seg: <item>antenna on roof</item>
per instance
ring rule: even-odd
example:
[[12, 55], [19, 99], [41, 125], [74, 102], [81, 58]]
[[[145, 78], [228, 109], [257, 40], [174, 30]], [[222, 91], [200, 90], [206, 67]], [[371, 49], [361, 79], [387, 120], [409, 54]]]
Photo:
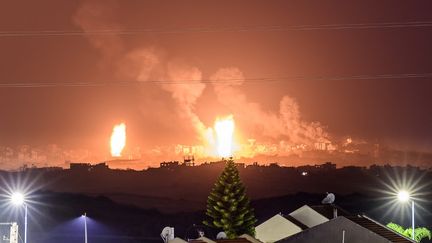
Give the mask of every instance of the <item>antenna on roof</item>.
[[166, 226], [168, 227], [166, 227], [162, 230], [161, 234], [160, 234], [162, 238], [165, 243], [168, 243], [169, 240], [173, 240], [174, 238], [174, 228], [172, 227]]
[[335, 195], [332, 193], [327, 192], [327, 196], [323, 199], [321, 203], [324, 204], [333, 204], [335, 200]]

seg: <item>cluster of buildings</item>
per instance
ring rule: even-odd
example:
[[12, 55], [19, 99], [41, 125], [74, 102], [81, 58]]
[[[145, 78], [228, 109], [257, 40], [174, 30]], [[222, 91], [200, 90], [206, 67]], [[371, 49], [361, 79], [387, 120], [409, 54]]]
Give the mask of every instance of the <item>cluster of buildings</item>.
[[[48, 166], [55, 166], [66, 167], [65, 161], [102, 161], [107, 155], [101, 155], [90, 151], [86, 149], [67, 149], [55, 144], [49, 145], [36, 147], [28, 145], [20, 145], [15, 147], [5, 146], [0, 146], [0, 162], [4, 167], [8, 167], [8, 165], [25, 164], [29, 166], [33, 165], [37, 167]], [[308, 151], [325, 151], [330, 152], [337, 151], [347, 153], [361, 153], [363, 152], [372, 153], [377, 156], [379, 152], [379, 145], [373, 145], [365, 143], [358, 143], [354, 142], [349, 138], [347, 142], [336, 145], [329, 142], [318, 142], [311, 146], [303, 144], [292, 144], [282, 141], [278, 143], [258, 143], [254, 140], [250, 140], [247, 144], [241, 145], [241, 150], [240, 157], [250, 158], [259, 155], [276, 155], [281, 156]], [[127, 151], [127, 159], [157, 158], [165, 153], [168, 157], [180, 156], [195, 156], [195, 158], [208, 158], [208, 152], [203, 145], [183, 145], [179, 144], [174, 146], [159, 147], [156, 149], [150, 149], [145, 151], [138, 147]]]
[[[369, 143], [365, 141], [348, 138], [336, 143], [331, 143], [327, 141], [321, 142], [317, 142], [311, 145], [299, 144], [292, 144], [282, 141], [278, 143], [258, 143], [253, 139], [246, 144], [242, 145], [234, 155], [239, 158], [250, 163], [256, 159], [262, 161], [267, 161], [272, 160], [284, 163], [298, 164], [306, 164], [312, 161], [322, 160], [335, 161], [339, 164], [345, 165], [350, 164], [360, 164], [367, 165], [378, 163], [406, 164], [415, 160], [417, 165], [421, 166], [430, 167], [429, 162], [432, 157], [431, 153], [410, 152], [393, 150], [382, 146], [376, 143]], [[70, 164], [66, 161], [104, 161], [112, 159], [108, 154], [102, 154], [98, 152], [94, 152], [84, 149], [66, 149], [54, 144], [38, 147], [33, 147], [29, 145], [22, 145], [14, 147], [0, 146], [0, 164], [3, 169], [14, 170], [23, 165], [30, 167], [47, 167], [54, 166], [66, 168]], [[185, 156], [190, 156], [200, 163], [213, 157], [208, 157], [208, 152], [203, 145], [179, 145], [167, 146], [144, 149], [137, 147], [132, 149], [128, 149], [123, 157], [124, 163], [110, 163], [110, 166], [115, 167], [115, 164], [119, 164], [118, 168], [128, 168], [140, 170], [157, 165], [158, 161]], [[175, 161], [171, 164], [165, 164], [168, 166], [174, 165]], [[131, 160], [138, 161], [130, 164]]]
[[104, 171], [109, 170], [109, 167], [107, 163], [102, 163], [94, 164], [94, 165], [90, 163], [70, 163], [70, 169], [71, 171], [80, 172], [91, 172]]
[[14, 147], [4, 146], [0, 146], [0, 163], [4, 169], [16, 169], [17, 164], [26, 167], [47, 167], [54, 166], [63, 167], [67, 166], [66, 161], [96, 160], [99, 158], [88, 150], [82, 149], [66, 149], [54, 144], [40, 147], [35, 147], [28, 145], [22, 145]]
[[312, 206], [305, 205], [287, 214], [279, 213], [259, 224], [255, 229], [256, 233], [255, 237], [244, 235], [240, 236], [236, 239], [225, 239], [224, 234], [218, 234], [217, 239], [211, 239], [202, 234], [196, 239], [185, 239], [177, 238], [172, 235], [165, 240], [168, 243], [270, 243], [303, 243], [320, 242], [363, 243], [367, 242], [380, 243], [413, 243], [414, 241], [398, 233], [370, 218], [364, 215], [353, 215], [335, 205], [329, 204], [322, 204], [324, 205]]
[[[315, 173], [319, 172], [336, 170], [337, 166], [335, 163], [330, 162], [326, 162], [322, 164], [308, 165], [301, 166], [295, 167], [289, 167], [281, 166], [277, 163], [271, 163], [267, 165], [260, 165], [257, 161], [249, 165], [240, 162], [236, 162], [237, 168], [278, 168], [295, 169], [296, 171], [305, 172], [307, 174]], [[195, 166], [195, 161], [193, 156], [185, 156], [183, 162], [177, 161], [165, 161], [160, 163], [160, 169], [169, 169], [173, 170], [183, 168], [191, 167]], [[214, 162], [205, 162], [199, 165], [199, 167], [212, 166], [218, 166], [223, 167], [225, 164], [225, 160], [224, 159]]]
[[[345, 153], [356, 153], [371, 154], [375, 157], [378, 157], [380, 152], [380, 146], [376, 143], [371, 143], [361, 140], [355, 140], [350, 137], [338, 142], [332, 142], [327, 140], [323, 141], [318, 141], [312, 144], [295, 144], [285, 141], [280, 141], [276, 143], [260, 143], [253, 139], [249, 139], [247, 143], [238, 145], [239, 147], [238, 155], [242, 157], [253, 157], [257, 155], [281, 155], [283, 156], [300, 153], [307, 151], [329, 152], [330, 153], [336, 152]], [[187, 145], [177, 144], [174, 149], [176, 155], [194, 155], [201, 158], [206, 157], [208, 153], [203, 145]]]

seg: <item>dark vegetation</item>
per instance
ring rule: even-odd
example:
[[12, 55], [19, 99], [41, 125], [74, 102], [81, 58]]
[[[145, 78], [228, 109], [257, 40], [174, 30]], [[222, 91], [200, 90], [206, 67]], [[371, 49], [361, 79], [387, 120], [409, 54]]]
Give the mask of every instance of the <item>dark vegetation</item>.
[[[30, 234], [34, 243], [50, 243], [59, 242], [66, 243], [83, 241], [84, 228], [81, 216], [85, 211], [89, 217], [89, 237], [92, 242], [100, 243], [121, 242], [127, 243], [132, 242], [161, 242], [159, 235], [164, 226], [174, 226], [176, 236], [183, 238], [193, 238], [197, 235], [196, 228], [204, 229], [207, 236], [214, 237], [217, 232], [201, 225], [204, 215], [204, 211], [181, 213], [162, 213], [155, 209], [143, 209], [135, 206], [118, 204], [103, 196], [94, 197], [76, 194], [41, 191], [35, 193], [35, 199], [42, 203], [33, 206], [30, 212], [30, 219], [29, 224]], [[298, 193], [280, 197], [257, 200], [252, 202], [259, 223], [278, 213], [288, 213], [305, 204], [313, 205], [320, 204], [323, 194]], [[409, 225], [409, 218], [395, 218], [390, 216], [382, 217], [386, 209], [376, 210], [378, 200], [361, 194], [352, 194], [344, 196], [337, 195], [337, 204], [343, 208], [353, 213], [365, 213], [383, 223], [400, 220], [401, 224]], [[9, 213], [6, 208], [2, 208], [1, 218], [7, 221], [14, 220], [22, 220], [22, 214], [14, 210], [13, 214]], [[431, 227], [432, 214], [419, 217], [418, 225]], [[431, 208], [431, 204], [425, 204], [421, 206]], [[194, 223], [198, 227], [193, 227]]]
[[[32, 182], [36, 190], [32, 192], [29, 222], [30, 238], [32, 243], [83, 242], [83, 224], [81, 216], [85, 211], [89, 217], [89, 237], [92, 242], [126, 242], [161, 242], [159, 235], [163, 227], [170, 226], [175, 227], [175, 235], [182, 238], [196, 237], [196, 227], [202, 227], [208, 236], [213, 237], [217, 232], [200, 225], [204, 217], [205, 201], [217, 177], [223, 169], [223, 165], [215, 164], [190, 168], [183, 167], [142, 171], [118, 171], [112, 170], [90, 171], [80, 171], [62, 170], [58, 171], [32, 170], [16, 173], [2, 172], [2, 188], [7, 191], [7, 183], [15, 185]], [[374, 167], [370, 168], [348, 167], [340, 169], [320, 167], [285, 168], [274, 165], [266, 166], [239, 167], [240, 175], [252, 200], [251, 204], [259, 223], [278, 213], [288, 213], [305, 204], [314, 205], [319, 204], [327, 191], [335, 192], [336, 196], [336, 204], [353, 213], [364, 213], [382, 223], [395, 222], [405, 227], [409, 226], [410, 218], [409, 211], [405, 206], [392, 204], [389, 196], [384, 193], [390, 190], [386, 185], [394, 186], [391, 181], [401, 184], [417, 183], [418, 195], [417, 225], [432, 228], [432, 205], [431, 188], [431, 173], [414, 167]], [[23, 212], [7, 207], [7, 200], [1, 200], [0, 217], [2, 222], [17, 220], [22, 221]], [[301, 175], [304, 170], [308, 172], [307, 176]]]

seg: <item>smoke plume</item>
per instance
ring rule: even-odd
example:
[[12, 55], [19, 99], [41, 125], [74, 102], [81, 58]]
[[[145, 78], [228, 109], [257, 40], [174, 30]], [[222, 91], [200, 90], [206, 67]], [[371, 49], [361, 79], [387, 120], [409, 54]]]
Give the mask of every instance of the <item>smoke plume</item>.
[[[179, 116], [191, 124], [196, 132], [197, 137], [208, 144], [214, 142], [212, 129], [205, 126], [195, 111], [195, 106], [207, 85], [202, 81], [203, 77], [201, 70], [197, 67], [175, 59], [167, 57], [162, 48], [150, 45], [133, 48], [128, 47], [119, 36], [113, 36], [88, 35], [89, 42], [102, 53], [103, 64], [111, 65], [115, 69], [114, 73], [120, 78], [132, 79], [138, 82], [156, 82], [161, 89], [169, 93], [176, 104]], [[237, 68], [221, 68], [209, 78], [214, 82], [213, 86], [218, 102], [228, 108], [234, 116], [236, 123], [240, 124], [241, 132], [249, 136], [266, 137], [284, 144], [302, 144], [312, 146], [317, 142], [328, 142], [328, 135], [319, 123], [307, 122], [302, 120], [297, 102], [289, 96], [284, 96], [280, 102], [280, 107], [278, 112], [266, 110], [258, 102], [251, 102], [239, 87], [243, 85], [245, 81], [243, 73]], [[75, 23], [85, 31], [105, 29], [120, 29], [121, 27], [115, 20], [115, 11], [117, 7], [117, 2], [113, 0], [96, 1], [92, 0], [84, 3], [78, 10], [74, 18]]]
[[[164, 90], [170, 93], [178, 106], [177, 110], [180, 116], [190, 121], [197, 133], [198, 138], [205, 138], [208, 132], [206, 127], [201, 121], [195, 111], [195, 105], [197, 100], [201, 95], [206, 86], [202, 81], [202, 74], [199, 68], [187, 64], [179, 61], [166, 58], [161, 48], [157, 48], [153, 46], [141, 47], [130, 50], [125, 49], [122, 39], [118, 36], [107, 36], [89, 35], [88, 37], [91, 44], [101, 52], [103, 59], [103, 64], [110, 64], [115, 66], [117, 77], [122, 78], [134, 79], [139, 82], [160, 81], [157, 84]], [[117, 1], [112, 0], [104, 1], [91, 0], [84, 3], [78, 10], [74, 18], [75, 23], [85, 31], [91, 31], [103, 29], [120, 29], [121, 26], [113, 20], [117, 6]]]
[[285, 96], [281, 99], [279, 113], [264, 110], [259, 104], [248, 100], [246, 96], [238, 87], [242, 85], [244, 81], [244, 74], [237, 68], [221, 68], [210, 78], [214, 83], [214, 89], [219, 102], [229, 108], [235, 116], [236, 120], [242, 122], [242, 128], [248, 130], [246, 134], [253, 134], [262, 135], [273, 139], [282, 140], [294, 144], [304, 144], [312, 146], [317, 142], [328, 142], [328, 135], [320, 124], [315, 122], [309, 123], [302, 120], [297, 102], [289, 96]]
[[[73, 18], [74, 23], [80, 27], [85, 32], [91, 32], [97, 30], [101, 31], [107, 30], [120, 29], [120, 27], [114, 20], [116, 11], [118, 8], [117, 1], [113, 0], [106, 0], [102, 1], [92, 0], [84, 2], [78, 9]], [[125, 50], [121, 38], [116, 35], [105, 35], [102, 37], [99, 35], [88, 35], [87, 37], [90, 42], [95, 48], [99, 49], [103, 57], [101, 64], [105, 66], [109, 65], [113, 65], [113, 63], [117, 62], [119, 56]]]

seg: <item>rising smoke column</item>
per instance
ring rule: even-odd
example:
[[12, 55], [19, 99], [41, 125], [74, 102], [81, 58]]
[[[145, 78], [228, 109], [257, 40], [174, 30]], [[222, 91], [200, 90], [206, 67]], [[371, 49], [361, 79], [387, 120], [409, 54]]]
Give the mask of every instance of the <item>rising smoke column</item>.
[[[114, 21], [116, 11], [118, 8], [118, 2], [115, 0], [89, 0], [82, 3], [73, 17], [73, 21], [85, 32], [89, 32], [97, 30], [105, 30], [120, 29], [121, 26]], [[98, 35], [87, 35], [87, 38], [94, 47], [100, 50], [102, 57], [100, 64], [105, 68], [116, 64], [118, 58], [124, 51], [124, 47], [121, 38], [116, 35], [106, 35], [102, 36]]]
[[208, 141], [208, 137], [210, 133], [208, 129], [202, 122], [195, 112], [195, 107], [197, 100], [202, 94], [206, 86], [202, 81], [202, 74], [199, 68], [180, 61], [172, 60], [166, 60], [162, 54], [158, 54], [158, 50], [154, 47], [150, 48], [142, 48], [133, 50], [126, 55], [120, 68], [125, 69], [125, 75], [130, 77], [140, 82], [144, 82], [158, 80], [158, 85], [164, 90], [170, 93], [177, 106], [177, 111], [180, 117], [190, 121], [202, 142]]
[[[201, 121], [195, 111], [195, 105], [206, 86], [202, 81], [202, 74], [199, 68], [177, 60], [172, 60], [168, 59], [162, 49], [154, 46], [146, 46], [128, 50], [119, 36], [113, 35], [108, 36], [90, 35], [88, 37], [91, 44], [101, 52], [103, 61], [102, 64], [114, 66], [116, 75], [120, 78], [134, 79], [139, 82], [145, 82], [157, 80], [162, 80], [158, 84], [162, 89], [170, 93], [178, 107], [177, 111], [182, 118], [190, 121], [202, 142], [207, 142], [213, 140], [211, 132]], [[100, 1], [96, 0], [90, 0], [84, 2], [79, 8], [74, 18], [75, 23], [79, 26], [86, 32], [103, 29], [121, 29], [121, 26], [114, 21], [115, 11], [118, 8], [117, 1], [113, 0]]]
[[[202, 72], [198, 67], [167, 58], [162, 48], [148, 45], [133, 49], [127, 48], [119, 36], [107, 36], [89, 35], [88, 38], [91, 44], [102, 53], [102, 64], [112, 66], [115, 70], [115, 74], [120, 78], [132, 79], [138, 82], [146, 82], [158, 80], [166, 81], [156, 84], [161, 88], [169, 93], [177, 105], [179, 116], [190, 122], [194, 128], [199, 139], [206, 145], [211, 147], [215, 145], [214, 131], [210, 128], [206, 127], [195, 112], [196, 103], [207, 85], [202, 81]], [[316, 142], [328, 142], [328, 135], [319, 123], [302, 121], [298, 104], [292, 97], [285, 96], [281, 99], [279, 112], [274, 112], [263, 109], [259, 103], [251, 102], [239, 88], [244, 82], [244, 74], [237, 68], [222, 68], [209, 78], [214, 82], [213, 87], [219, 103], [229, 108], [230, 112], [241, 125], [240, 128], [244, 134], [252, 134], [259, 137], [263, 136], [289, 144], [305, 144], [311, 146]], [[90, 0], [81, 5], [74, 17], [75, 23], [87, 32], [100, 29], [121, 29], [120, 25], [113, 21], [118, 2], [114, 0], [106, 0], [102, 1]]]
[[180, 109], [179, 111], [181, 115], [189, 119], [192, 123], [194, 127], [201, 136], [205, 136], [207, 129], [198, 116], [194, 111], [194, 108], [198, 98], [201, 96], [206, 86], [205, 84], [201, 82], [202, 78], [202, 74], [200, 70], [196, 67], [190, 66], [185, 64], [181, 64], [173, 62], [169, 62], [167, 66], [167, 71], [168, 79], [174, 82], [170, 84], [163, 84], [162, 87], [165, 90], [171, 93], [172, 97], [176, 100], [178, 105]]
[[306, 144], [311, 146], [315, 143], [330, 142], [328, 134], [323, 127], [319, 122], [306, 122], [301, 119], [300, 111], [298, 103], [293, 98], [288, 96], [284, 96], [280, 102], [280, 108], [279, 112], [283, 127], [284, 133], [289, 139], [295, 143], [301, 143]]
[[210, 78], [214, 83], [214, 90], [217, 96], [219, 102], [229, 108], [232, 113], [236, 115], [236, 119], [242, 121], [242, 129], [246, 129], [245, 133], [260, 135], [274, 139], [281, 140], [293, 144], [303, 144], [313, 146], [317, 142], [321, 142], [328, 141], [328, 136], [320, 124], [316, 122], [307, 122], [302, 120], [297, 102], [292, 98], [288, 96], [284, 96], [281, 100], [279, 113], [264, 110], [259, 104], [248, 100], [246, 96], [238, 87], [244, 83], [244, 74], [237, 68], [221, 68]]

